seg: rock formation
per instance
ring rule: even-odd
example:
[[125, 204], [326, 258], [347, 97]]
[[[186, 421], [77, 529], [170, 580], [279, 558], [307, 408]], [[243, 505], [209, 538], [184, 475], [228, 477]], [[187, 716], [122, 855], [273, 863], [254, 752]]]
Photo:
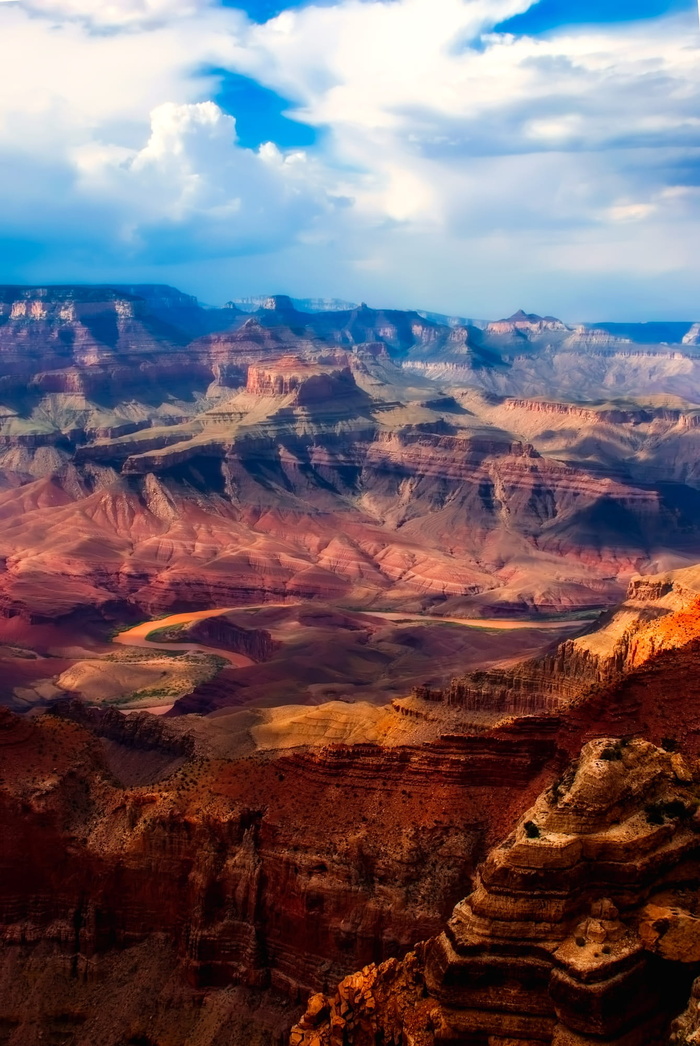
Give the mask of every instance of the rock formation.
[[[85, 984], [101, 983], [115, 993], [126, 961], [150, 984], [166, 970], [178, 1032], [159, 1003], [155, 1041], [190, 1046], [203, 1040], [205, 1013], [230, 1013], [226, 1044], [274, 1043], [282, 1024], [285, 1002], [321, 992], [295, 1033], [295, 1043], [376, 1043], [375, 1033], [428, 1046], [435, 1042], [610, 1043], [654, 1043], [656, 1017], [664, 1025], [683, 1010], [696, 968], [679, 969], [677, 955], [695, 933], [698, 837], [696, 764], [700, 726], [695, 690], [697, 641], [656, 653], [625, 676], [548, 714], [504, 715], [471, 727], [462, 710], [424, 698], [381, 710], [354, 705], [254, 712], [165, 720], [62, 705], [57, 714], [28, 718], [2, 713], [0, 811], [3, 839], [0, 914], [8, 958], [0, 982], [17, 985], [8, 1017], [18, 1037], [55, 1029], [69, 1012], [76, 1046], [102, 1040], [109, 1046], [150, 1034], [139, 997], [127, 993], [116, 1008], [120, 1023], [106, 1027]], [[40, 1012], [28, 985], [47, 957], [67, 977], [54, 982]], [[657, 621], [674, 635], [681, 610], [671, 611]], [[239, 993], [236, 1014], [221, 1010], [234, 985]], [[667, 750], [630, 736], [647, 729]], [[476, 876], [477, 862], [517, 824], [514, 834], [492, 850]], [[578, 764], [567, 771], [569, 761], [591, 735]], [[669, 597], [669, 580], [659, 580], [657, 597]], [[336, 996], [333, 986], [360, 968]]]
[[189, 642], [200, 643], [206, 646], [244, 654], [256, 662], [268, 661], [280, 644], [273, 639], [269, 631], [265, 629], [251, 629], [239, 626], [230, 614], [223, 613], [218, 615], [196, 620], [189, 624], [172, 627], [155, 628], [149, 636], [152, 642], [163, 643], [173, 642], [178, 643]]
[[[4, 613], [58, 619], [82, 607], [125, 607], [136, 613], [312, 597], [359, 606], [379, 601], [385, 606], [513, 613], [611, 605], [632, 573], [686, 560], [700, 545], [697, 529], [698, 435], [693, 347], [640, 346], [619, 340], [582, 351], [578, 339], [595, 334], [524, 313], [485, 328], [441, 325], [415, 314], [366, 308], [302, 314], [280, 295], [265, 301], [253, 315], [233, 309], [208, 310], [171, 288], [135, 285], [127, 287], [3, 288], [0, 336], [0, 513], [2, 517], [0, 604]], [[577, 399], [626, 394], [628, 383], [640, 380], [636, 360], [646, 376], [638, 388], [643, 403], [596, 405], [566, 402], [574, 381]]]
[[[14, 971], [14, 986], [0, 1014], [24, 1037], [55, 1027], [66, 1012], [72, 1014], [76, 1046], [98, 1041], [112, 1045], [145, 1035], [164, 1017], [127, 991], [106, 1013], [82, 986], [101, 982], [108, 993], [115, 992], [123, 962], [132, 961], [137, 981], [163, 966], [162, 949], [171, 954], [170, 989], [183, 1021], [180, 1037], [171, 1029], [165, 1043], [200, 1042], [194, 1029], [224, 1002], [231, 985], [258, 992], [257, 1034], [282, 994], [294, 999], [333, 983], [355, 966], [402, 955], [416, 937], [435, 935], [473, 870], [490, 820], [499, 821], [551, 756], [553, 739], [503, 734], [462, 744], [459, 739], [427, 747], [336, 746], [258, 753], [228, 725], [196, 719], [164, 723], [146, 715], [124, 718], [113, 712], [88, 712], [76, 704], [31, 720], [0, 711], [0, 818], [4, 844], [0, 858], [0, 923], [9, 966], [0, 979]], [[68, 973], [60, 996], [54, 985], [42, 1004], [22, 986], [41, 965]], [[194, 985], [202, 1014], [184, 988]], [[504, 752], [513, 771], [507, 778], [501, 771]]]
[[519, 335], [530, 339], [549, 331], [562, 332], [571, 330], [562, 321], [552, 316], [542, 317], [535, 314], [529, 314], [521, 309], [508, 318], [489, 323], [486, 328], [486, 333], [494, 335]]
[[592, 689], [612, 684], [664, 651], [680, 648], [700, 638], [700, 567], [690, 567], [667, 573], [633, 578], [630, 582], [626, 600], [614, 611], [602, 616], [599, 622], [579, 637], [566, 640], [548, 654], [507, 667], [481, 671], [453, 680], [448, 689], [431, 691], [429, 698], [468, 710], [501, 713], [522, 713], [560, 710], [577, 697]]
[[[688, 990], [700, 953], [700, 921], [695, 917], [700, 825], [697, 817], [700, 776], [682, 758], [639, 740], [600, 739], [585, 746], [579, 761], [526, 812], [513, 833], [490, 853], [478, 873], [474, 891], [457, 905], [443, 934], [420, 945], [402, 961], [371, 965], [341, 982], [335, 995], [312, 995], [306, 1012], [290, 1036], [291, 1046], [373, 1046], [377, 1042], [410, 1042], [420, 1046], [452, 1042], [456, 1044], [506, 1043], [573, 1045], [596, 1043], [648, 1046], [663, 1041], [667, 1026]], [[676, 1043], [684, 1019], [676, 1024]]]
[[[2, 700], [33, 711], [22, 718], [0, 709], [0, 927], [0, 1043], [71, 1042], [75, 1046], [273, 1046], [283, 1041], [308, 993], [314, 997], [291, 1038], [295, 1046], [453, 1042], [475, 1046], [661, 1043], [673, 1017], [677, 1044], [697, 1037], [695, 1010], [683, 1011], [700, 958], [697, 929], [700, 592], [697, 569], [670, 569], [698, 559], [700, 370], [691, 332], [672, 347], [523, 312], [493, 324], [441, 323], [416, 313], [353, 307], [306, 313], [284, 295], [267, 298], [252, 315], [236, 308], [209, 310], [169, 287], [4, 288], [0, 294], [0, 583]], [[138, 696], [161, 690], [182, 641], [246, 654], [255, 664], [198, 674], [168, 699], [169, 719], [59, 702], [52, 714], [35, 714], [67, 692], [110, 702], [124, 695], [102, 687], [110, 648], [105, 629], [162, 613], [238, 607], [159, 635], [165, 650], [138, 650], [122, 675]], [[627, 601], [595, 626], [536, 657], [553, 633], [470, 632], [449, 618], [527, 615], [612, 606], [628, 585]]]

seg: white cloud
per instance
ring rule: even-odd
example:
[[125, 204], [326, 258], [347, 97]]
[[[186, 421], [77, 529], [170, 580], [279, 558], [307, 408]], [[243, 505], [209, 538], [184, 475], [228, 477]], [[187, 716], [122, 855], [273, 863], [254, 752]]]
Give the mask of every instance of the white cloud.
[[165, 103], [152, 111], [150, 137], [140, 150], [88, 147], [75, 151], [74, 159], [79, 178], [76, 189], [78, 197], [115, 208], [115, 231], [127, 252], [163, 261], [179, 257], [229, 255], [273, 249], [307, 227], [321, 211], [331, 213], [333, 205], [316, 179], [314, 167], [303, 154], [282, 155], [273, 144], [254, 151], [236, 146], [235, 120], [212, 102], [189, 104]]
[[[0, 187], [9, 203], [0, 222], [0, 235], [47, 243], [46, 266], [60, 245], [67, 278], [88, 260], [129, 273], [135, 266], [198, 261], [184, 281], [196, 279], [204, 258], [218, 259], [219, 284], [204, 297], [230, 296], [221, 258], [274, 251], [262, 265], [231, 262], [225, 273], [267, 290], [266, 273], [274, 274], [278, 289], [361, 297], [372, 295], [458, 311], [497, 311], [501, 297], [523, 301], [539, 279], [554, 299], [546, 308], [573, 307], [572, 286], [600, 295], [596, 272], [627, 295], [656, 269], [662, 278], [675, 271], [678, 288], [690, 286], [699, 266], [690, 249], [698, 234], [700, 67], [697, 42], [683, 21], [671, 18], [619, 27], [572, 29], [533, 39], [493, 34], [496, 23], [531, 6], [529, 0], [344, 0], [334, 6], [293, 9], [260, 26], [207, 0], [27, 0], [0, 10], [0, 160], [9, 171]], [[249, 75], [293, 100], [298, 116], [325, 130], [316, 148], [287, 156], [271, 145], [252, 152], [236, 143], [235, 121], [211, 102], [213, 82], [205, 67], [226, 67]]]
[[78, 19], [96, 27], [119, 28], [129, 28], [167, 22], [180, 18], [188, 18], [201, 12], [209, 6], [209, 0], [23, 0], [23, 4], [26, 9], [40, 15], [45, 15], [59, 20], [70, 19]]

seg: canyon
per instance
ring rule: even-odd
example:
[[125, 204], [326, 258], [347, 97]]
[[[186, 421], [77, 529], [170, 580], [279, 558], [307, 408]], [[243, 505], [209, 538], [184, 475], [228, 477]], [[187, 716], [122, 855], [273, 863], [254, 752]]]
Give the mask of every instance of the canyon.
[[[604, 351], [588, 345], [589, 332], [571, 331], [559, 322], [520, 322], [491, 324], [484, 330], [440, 326], [416, 315], [370, 311], [301, 314], [276, 297], [251, 316], [234, 309], [202, 310], [197, 324], [180, 303], [168, 309], [113, 289], [49, 288], [12, 292], [0, 328], [0, 357], [3, 363], [0, 451], [3, 570], [0, 591], [3, 611], [58, 619], [88, 604], [101, 614], [116, 606], [153, 615], [169, 610], [305, 597], [390, 609], [444, 607], [549, 612], [614, 604], [631, 573], [691, 563], [695, 554], [697, 366], [693, 346], [643, 348], [606, 334]], [[626, 396], [635, 351], [648, 371], [640, 405], [581, 406], [563, 401], [574, 379], [583, 398], [595, 398], [604, 382], [608, 398]], [[205, 322], [230, 322], [231, 330], [189, 338]], [[541, 396], [532, 367], [547, 370], [547, 403]]]
[[[693, 958], [681, 977], [668, 924], [694, 938], [698, 803], [700, 614], [691, 578], [683, 571], [661, 578], [635, 579], [628, 594], [639, 617], [631, 624], [629, 607], [577, 641], [597, 648], [602, 684], [587, 686], [552, 709], [548, 693], [526, 712], [493, 714], [487, 693], [482, 711], [455, 704], [444, 694], [418, 692], [383, 707], [360, 702], [250, 709], [166, 719], [64, 700], [38, 717], [2, 712], [0, 806], [4, 846], [2, 855], [3, 1013], [8, 1044], [37, 1042], [38, 1033], [83, 1043], [282, 1043], [312, 996], [291, 1043], [373, 1043], [378, 1032], [417, 1043], [486, 1042], [489, 1035], [523, 1043], [591, 1041], [661, 1043], [686, 1003], [698, 965]], [[123, 991], [127, 969], [139, 972], [140, 993]], [[649, 978], [648, 1011], [632, 1007]], [[107, 1015], [94, 1001], [105, 993], [114, 1000]], [[659, 644], [649, 643], [650, 620], [658, 628]], [[540, 665], [542, 679], [551, 674], [551, 656]], [[602, 1024], [584, 1024], [592, 1006]]]
[[2, 287], [0, 300], [0, 1043], [14, 1046], [390, 1046], [541, 1046], [681, 1046], [696, 1040], [699, 978], [700, 634], [700, 379], [696, 324], [576, 325], [523, 312], [492, 322], [275, 296], [208, 309], [173, 288], [136, 284], [110, 287]]

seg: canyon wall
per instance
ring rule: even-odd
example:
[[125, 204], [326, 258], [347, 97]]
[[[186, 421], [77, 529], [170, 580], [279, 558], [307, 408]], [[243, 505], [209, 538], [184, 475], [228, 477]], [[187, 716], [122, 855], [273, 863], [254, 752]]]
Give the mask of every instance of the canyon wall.
[[524, 815], [513, 833], [491, 852], [477, 874], [475, 890], [457, 905], [443, 933], [421, 944], [403, 960], [369, 965], [341, 982], [333, 995], [312, 995], [304, 1017], [291, 1033], [290, 1046], [374, 1046], [378, 1042], [408, 1042], [421, 1046], [452, 1042], [461, 1046], [504, 1044], [579, 1046], [589, 1043], [649, 1046], [667, 1041], [669, 1020], [684, 1006], [700, 955], [700, 921], [694, 916], [700, 854], [699, 775], [679, 754], [670, 754], [641, 740], [600, 739], [585, 746], [580, 758]]
[[[515, 614], [612, 605], [634, 571], [658, 570], [690, 560], [699, 552], [696, 358], [692, 346], [640, 348], [606, 333], [606, 347], [583, 344], [596, 333], [523, 313], [485, 328], [439, 325], [416, 314], [367, 309], [301, 314], [288, 299], [273, 296], [252, 316], [234, 309], [206, 310], [171, 288], [134, 287], [5, 288], [1, 294], [0, 352], [5, 376], [0, 382], [0, 606], [3, 612], [58, 618], [80, 607], [126, 607], [137, 613], [307, 597], [420, 609], [447, 603], [450, 611]], [[607, 398], [626, 396], [627, 365], [646, 369], [639, 402], [591, 404], [604, 386]]]
[[[332, 746], [319, 750], [230, 758], [209, 756], [183, 720], [165, 724], [147, 715], [127, 717], [74, 707], [32, 720], [2, 713], [0, 807], [3, 835], [0, 916], [5, 947], [14, 949], [23, 972], [41, 952], [79, 971], [108, 971], [122, 952], [141, 948], [142, 959], [161, 940], [174, 950], [181, 976], [205, 998], [231, 984], [301, 999], [312, 989], [327, 988], [355, 966], [402, 955], [415, 939], [436, 933], [465, 887], [483, 850], [486, 833], [519, 805], [553, 753], [553, 736], [546, 729], [535, 738], [512, 731], [476, 739], [449, 739], [426, 747]], [[7, 1015], [21, 1027], [38, 1018], [27, 1001]], [[142, 769], [152, 769], [152, 783], [120, 784], [121, 776], [133, 783], [134, 752]], [[148, 1033], [147, 1016], [130, 1013], [135, 1035]]]
[[700, 638], [700, 567], [692, 567], [664, 574], [635, 577], [630, 582], [625, 602], [604, 616], [583, 635], [560, 643], [551, 653], [507, 667], [476, 672], [454, 680], [445, 690], [417, 691], [418, 697], [471, 711], [525, 714], [560, 710], [574, 699], [592, 690], [611, 685], [664, 651], [680, 648]]
[[[470, 730], [456, 718], [464, 712], [426, 697], [387, 712], [410, 734], [399, 743], [390, 729], [375, 743], [315, 743], [300, 735], [292, 749], [277, 749], [249, 712], [224, 718], [128, 716], [71, 705], [34, 719], [2, 713], [0, 803], [3, 839], [0, 911], [4, 940], [22, 988], [47, 955], [66, 977], [60, 1005], [54, 988], [41, 1016], [31, 995], [16, 996], [9, 1017], [17, 1043], [71, 1015], [75, 1046], [99, 1041], [119, 1046], [129, 1037], [100, 1023], [86, 985], [113, 982], [126, 959], [147, 978], [166, 967], [181, 1031], [169, 1026], [150, 1039], [158, 1045], [205, 1043], [197, 1005], [207, 1014], [241, 991], [225, 1044], [274, 1043], [292, 1017], [285, 999], [315, 998], [291, 1041], [300, 1046], [386, 1042], [486, 1044], [649, 1044], [684, 1007], [696, 967], [679, 971], [674, 942], [696, 911], [688, 890], [697, 878], [699, 781], [694, 763], [700, 736], [694, 692], [698, 642], [694, 639], [661, 650], [611, 684], [563, 703], [557, 714], [496, 715], [499, 725]], [[654, 623], [671, 636], [681, 636], [682, 618], [696, 619], [692, 575], [635, 581], [632, 591], [648, 610], [656, 600], [666, 606]], [[117, 1010], [134, 1040], [151, 1034], [133, 999], [122, 999]], [[667, 752], [631, 735], [648, 728], [654, 739], [676, 732]], [[422, 716], [431, 709], [446, 718], [426, 742]], [[249, 1039], [239, 1023], [258, 1002]], [[614, 723], [616, 737], [601, 742], [600, 732]], [[566, 767], [592, 733], [578, 765]]]

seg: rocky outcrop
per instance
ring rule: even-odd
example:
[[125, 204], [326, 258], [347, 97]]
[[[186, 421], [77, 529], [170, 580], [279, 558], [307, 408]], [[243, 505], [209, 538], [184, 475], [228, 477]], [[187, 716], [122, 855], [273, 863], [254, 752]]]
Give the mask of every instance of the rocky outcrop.
[[577, 697], [594, 688], [609, 686], [664, 651], [680, 648], [700, 638], [700, 571], [696, 566], [660, 575], [633, 578], [629, 584], [626, 601], [580, 637], [565, 641], [549, 654], [509, 667], [477, 672], [454, 680], [447, 689], [431, 692], [430, 698], [471, 711], [493, 711], [518, 714], [560, 710]]
[[687, 1007], [682, 1014], [671, 1023], [671, 1032], [668, 1039], [668, 1046], [696, 1046], [700, 1041], [700, 979], [696, 979], [693, 985]]
[[[220, 736], [197, 721], [182, 733], [176, 723], [154, 723], [152, 716], [129, 717], [117, 727], [114, 715], [70, 707], [55, 715], [25, 720], [0, 710], [0, 826], [7, 841], [0, 857], [0, 922], [7, 947], [34, 941], [76, 963], [99, 965], [123, 949], [164, 939], [174, 948], [184, 972], [205, 996], [231, 983], [262, 987], [270, 984], [292, 996], [329, 986], [353, 968], [404, 953], [414, 939], [437, 933], [483, 851], [484, 834], [518, 804], [552, 752], [552, 733], [533, 739], [512, 731], [463, 746], [460, 737], [422, 749], [406, 747], [387, 752], [379, 746], [332, 746], [325, 752], [264, 753], [237, 759], [206, 757], [207, 735]], [[186, 761], [168, 765], [167, 777], [127, 788], [116, 785], [113, 767], [123, 767], [129, 748], [154, 767], [154, 753], [165, 747]], [[195, 754], [186, 755], [191, 731], [197, 733]], [[513, 773], [503, 774], [503, 757]]]
[[549, 331], [566, 332], [572, 330], [558, 318], [550, 316], [542, 317], [536, 314], [529, 314], [520, 309], [509, 318], [489, 323], [486, 328], [486, 333], [498, 336], [507, 335], [518, 335], [522, 337], [535, 337]]
[[700, 361], [692, 344], [636, 344], [631, 339], [581, 327], [574, 329], [553, 322], [512, 324], [508, 321], [500, 321], [472, 335], [472, 345], [478, 346], [479, 356], [449, 351], [446, 344], [433, 351], [412, 351], [403, 366], [434, 379], [465, 388], [478, 388], [490, 395], [515, 398], [567, 400], [575, 404], [595, 402], [600, 405], [625, 400], [645, 406], [655, 403], [697, 406], [700, 402]]
[[[526, 1044], [595, 1042], [654, 1043], [654, 1015], [665, 1020], [680, 1012], [695, 969], [679, 970], [677, 954], [693, 939], [700, 903], [694, 899], [700, 838], [695, 811], [700, 795], [694, 762], [675, 748], [698, 751], [694, 643], [652, 658], [677, 660], [679, 678], [666, 666], [654, 683], [649, 663], [611, 688], [564, 709], [561, 715], [502, 716], [498, 726], [473, 728], [447, 718], [437, 737], [419, 744], [425, 715], [445, 711], [424, 693], [419, 704], [396, 710], [395, 718], [417, 732], [415, 742], [318, 743], [300, 733], [294, 749], [277, 748], [245, 712], [239, 720], [188, 718], [165, 723], [147, 715], [124, 717], [68, 705], [57, 715], [26, 718], [0, 713], [0, 829], [11, 844], [0, 853], [0, 923], [22, 979], [48, 954], [107, 979], [124, 954], [147, 969], [157, 941], [172, 949], [173, 998], [182, 999], [183, 983], [195, 984], [208, 1008], [233, 984], [265, 994], [267, 984], [291, 997], [320, 992], [293, 1042], [375, 1045], [378, 1032], [428, 1046], [439, 1040], [482, 1045], [488, 1037]], [[653, 736], [666, 737], [667, 750], [619, 736], [588, 743], [577, 766], [565, 773], [568, 752], [577, 752], [581, 738], [613, 725], [627, 737], [647, 725], [653, 712]], [[76, 1046], [95, 1040], [94, 1004], [69, 987], [62, 996], [89, 1025], [93, 1039], [76, 1037]], [[12, 1011], [18, 1027], [49, 1027], [29, 996]], [[196, 1034], [168, 1032], [176, 1046], [195, 1046]], [[489, 845], [504, 836], [518, 826], [473, 876]], [[148, 766], [149, 778], [137, 780], [129, 752]], [[233, 750], [233, 739], [248, 731], [247, 748]], [[147, 1030], [124, 1002], [138, 1035]], [[336, 995], [332, 985], [361, 968]], [[106, 1046], [123, 1042], [101, 1029]], [[673, 691], [664, 698], [664, 675]]]
[[266, 629], [249, 629], [240, 626], [226, 614], [222, 614], [196, 620], [187, 625], [168, 628], [156, 628], [149, 636], [151, 641], [160, 643], [177, 642], [195, 642], [207, 646], [244, 654], [255, 662], [265, 662], [271, 658], [280, 645]]
[[339, 354], [335, 357], [306, 360], [294, 355], [286, 355], [271, 363], [248, 366], [246, 391], [252, 395], [259, 396], [288, 398], [291, 404], [304, 407], [313, 404], [330, 404], [339, 398], [360, 395], [353, 377], [347, 356]]
[[606, 407], [593, 408], [571, 403], [512, 398], [504, 401], [503, 406], [509, 410], [522, 410], [536, 414], [552, 414], [574, 419], [580, 419], [590, 424], [597, 425], [632, 426], [647, 425], [656, 421], [665, 422], [689, 428], [694, 428], [700, 425], [700, 415], [667, 407], [640, 407], [636, 408]]
[[65, 367], [68, 362], [88, 368], [108, 361], [121, 351], [130, 353], [161, 352], [186, 343], [187, 339], [151, 314], [144, 300], [134, 295], [107, 287], [52, 287], [0, 288], [0, 354], [5, 375], [28, 374], [33, 360], [45, 371]]
[[96, 735], [138, 750], [157, 750], [174, 755], [192, 757], [195, 751], [194, 736], [185, 729], [180, 729], [170, 721], [144, 712], [136, 712], [127, 716], [113, 707], [92, 707], [79, 700], [66, 700], [58, 703], [52, 707], [50, 714], [60, 719], [65, 719], [83, 726]]
[[373, 1045], [378, 1041], [407, 1041], [425, 1046], [437, 1043], [465, 1043], [637, 1044], [659, 1043], [691, 982], [700, 941], [699, 922], [686, 906], [698, 903], [687, 887], [697, 874], [700, 849], [698, 779], [683, 759], [644, 742], [603, 739], [588, 744], [575, 765], [536, 801], [506, 841], [492, 851], [478, 873], [475, 890], [456, 907], [445, 931], [403, 959], [369, 967], [341, 982], [334, 996], [313, 995], [306, 1013], [290, 1036], [292, 1046]]

